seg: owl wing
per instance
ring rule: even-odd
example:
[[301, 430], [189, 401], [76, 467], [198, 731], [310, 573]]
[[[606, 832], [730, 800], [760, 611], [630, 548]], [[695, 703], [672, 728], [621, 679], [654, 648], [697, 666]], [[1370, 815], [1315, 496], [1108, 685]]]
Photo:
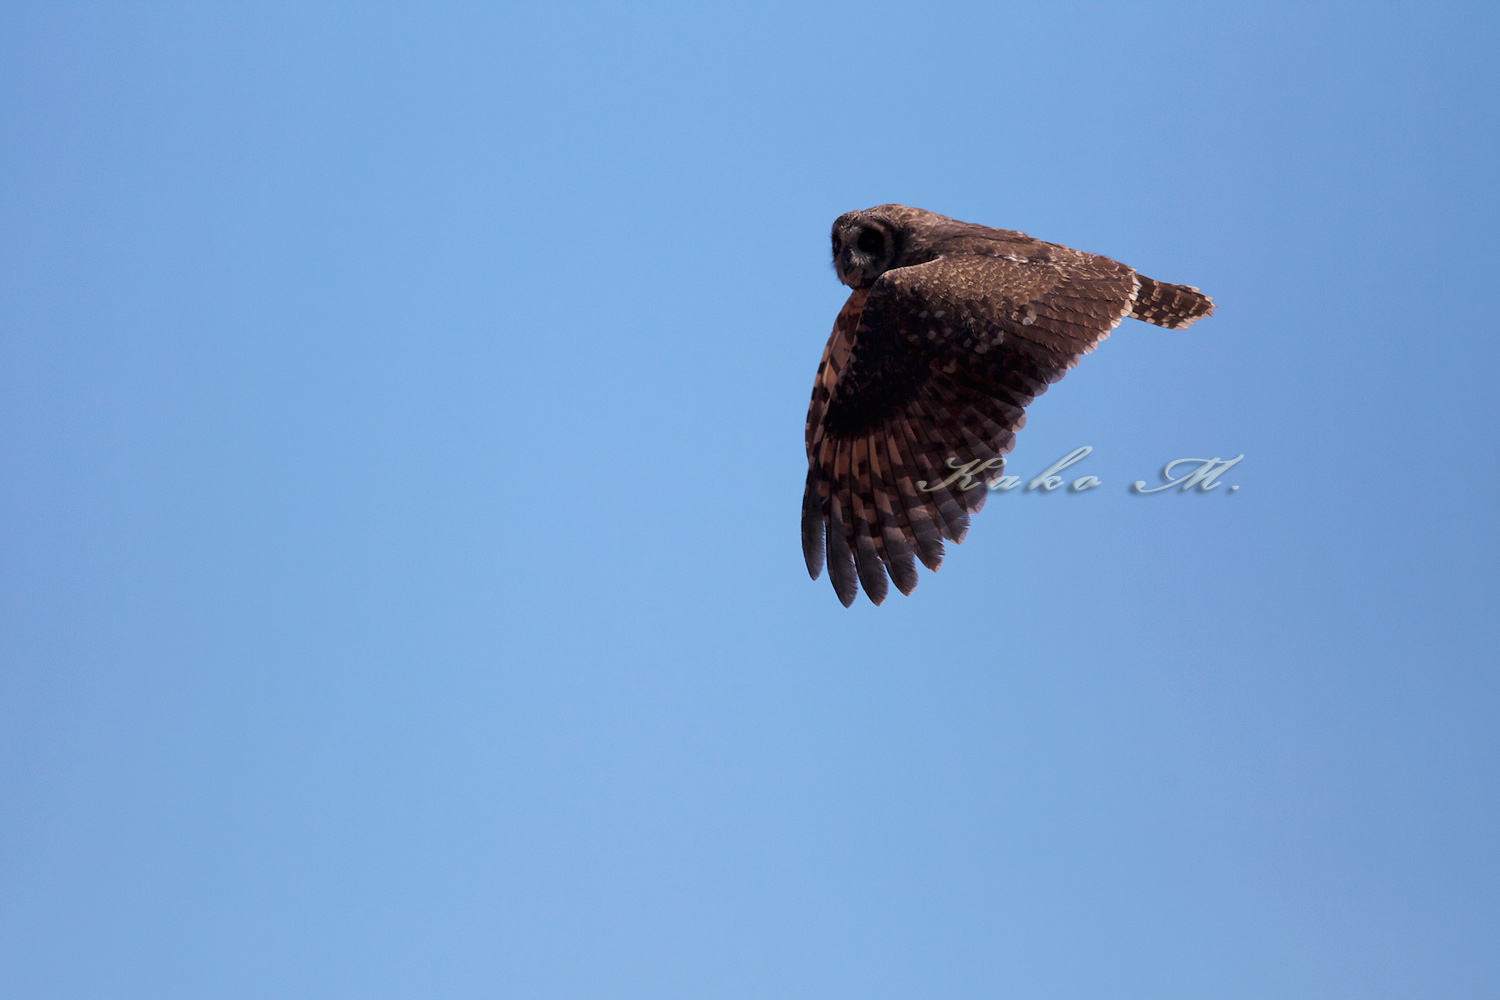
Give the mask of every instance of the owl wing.
[[805, 431], [809, 465], [802, 515], [803, 550], [811, 577], [819, 576], [826, 552], [831, 582], [844, 606], [853, 604], [858, 582], [876, 605], [887, 595], [886, 571], [906, 595], [917, 585], [916, 560], [937, 571], [944, 554], [943, 539], [958, 543], [966, 536], [969, 514], [981, 508], [1025, 419], [1024, 408], [1095, 346], [1129, 313], [1138, 284], [1133, 270], [1112, 260], [1034, 241], [1023, 251], [1004, 245], [885, 272], [867, 292], [855, 290], [840, 313], [818, 369]]

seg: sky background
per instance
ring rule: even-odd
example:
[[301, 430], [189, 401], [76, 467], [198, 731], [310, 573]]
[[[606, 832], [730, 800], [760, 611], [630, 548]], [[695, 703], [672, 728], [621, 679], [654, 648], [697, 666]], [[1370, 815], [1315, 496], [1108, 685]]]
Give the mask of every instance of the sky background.
[[[1251, 5], [293, 6], [4, 4], [0, 28], [0, 995], [21, 998], [850, 998], [1490, 998], [1500, 980], [1500, 661], [1495, 652], [1500, 7]], [[842, 609], [826, 579], [807, 580], [799, 545], [803, 421], [815, 365], [845, 292], [828, 266], [828, 226], [840, 212], [886, 202], [910, 204], [1089, 250], [1215, 296], [1218, 314], [1181, 333], [1129, 322], [1032, 407], [1009, 470], [1027, 478], [1082, 444], [1096, 491], [998, 494], [914, 596]], [[1242, 455], [1227, 493], [1130, 495], [1172, 458]]]

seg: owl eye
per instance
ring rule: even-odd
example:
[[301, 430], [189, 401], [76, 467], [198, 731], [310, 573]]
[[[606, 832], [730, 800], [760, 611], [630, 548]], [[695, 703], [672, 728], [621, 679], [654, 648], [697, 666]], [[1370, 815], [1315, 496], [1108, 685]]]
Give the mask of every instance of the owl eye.
[[857, 245], [860, 250], [873, 255], [882, 255], [884, 248], [884, 236], [876, 230], [865, 230], [858, 238]]
[[834, 254], [838, 254], [842, 247], [842, 242], [839, 236], [835, 235], [832, 238], [832, 248]]

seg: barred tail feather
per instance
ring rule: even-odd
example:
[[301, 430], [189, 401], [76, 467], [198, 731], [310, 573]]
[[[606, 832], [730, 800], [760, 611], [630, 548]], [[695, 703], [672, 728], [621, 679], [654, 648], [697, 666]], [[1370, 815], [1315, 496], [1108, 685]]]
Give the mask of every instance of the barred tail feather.
[[1137, 274], [1140, 283], [1129, 314], [1133, 318], [1171, 329], [1182, 329], [1213, 312], [1213, 301], [1196, 287], [1159, 282]]

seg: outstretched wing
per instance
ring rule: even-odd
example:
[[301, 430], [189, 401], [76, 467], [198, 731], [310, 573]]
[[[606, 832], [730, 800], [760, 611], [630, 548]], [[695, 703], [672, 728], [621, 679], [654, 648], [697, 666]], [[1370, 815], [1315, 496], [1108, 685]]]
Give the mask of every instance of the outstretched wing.
[[852, 605], [859, 583], [876, 605], [887, 595], [886, 572], [907, 595], [917, 584], [916, 559], [936, 571], [944, 555], [943, 541], [962, 542], [972, 513], [980, 509], [1024, 420], [1024, 408], [1095, 346], [1129, 313], [1138, 282], [1133, 270], [1117, 262], [1050, 244], [1032, 242], [1026, 247], [997, 243], [966, 254], [885, 272], [868, 292], [854, 291], [838, 317], [815, 382], [806, 431], [809, 466], [802, 516], [803, 550], [811, 577], [820, 575], [826, 550], [830, 579], [843, 605]]

